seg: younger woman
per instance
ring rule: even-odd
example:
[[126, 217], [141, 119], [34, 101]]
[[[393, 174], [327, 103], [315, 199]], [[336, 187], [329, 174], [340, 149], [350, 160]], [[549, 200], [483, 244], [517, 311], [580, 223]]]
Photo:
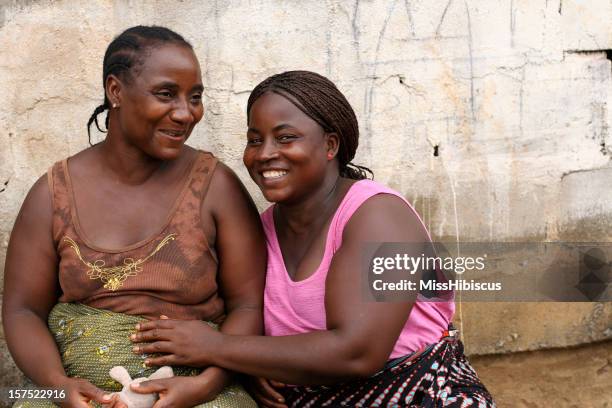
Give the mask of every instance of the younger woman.
[[[250, 95], [247, 108], [248, 128], [244, 159], [250, 175], [273, 205], [262, 214], [268, 251], [268, 265], [264, 301], [265, 337], [216, 333], [204, 324], [190, 324], [190, 336], [186, 336], [186, 324], [175, 320], [158, 320], [141, 324], [134, 341], [153, 343], [137, 347], [137, 352], [162, 351], [166, 356], [146, 359], [148, 364], [212, 364], [259, 377], [254, 395], [263, 406], [319, 407], [324, 406], [385, 407], [493, 407], [493, 400], [465, 358], [461, 343], [448, 328], [454, 312], [453, 300], [428, 301], [422, 298], [400, 302], [375, 302], [362, 293], [363, 252], [369, 243], [399, 242], [417, 245], [429, 242], [429, 235], [417, 214], [399, 193], [365, 178], [368, 169], [351, 164], [358, 145], [358, 124], [351, 106], [333, 83], [318, 74], [304, 71], [291, 71], [270, 77], [258, 85]], [[156, 381], [140, 386], [143, 391], [155, 389]]]

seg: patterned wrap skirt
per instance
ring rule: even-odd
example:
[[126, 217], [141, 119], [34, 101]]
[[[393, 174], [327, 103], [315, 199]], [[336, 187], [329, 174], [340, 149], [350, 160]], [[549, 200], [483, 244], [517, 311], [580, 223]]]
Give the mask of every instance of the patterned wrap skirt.
[[[67, 375], [86, 379], [99, 388], [112, 392], [121, 390], [122, 386], [110, 377], [109, 372], [113, 366], [124, 366], [132, 378], [147, 377], [157, 370], [157, 367], [148, 367], [143, 364], [147, 355], [137, 355], [132, 352], [133, 345], [128, 337], [135, 332], [136, 324], [146, 320], [140, 317], [97, 309], [81, 304], [59, 303], [51, 311], [48, 318], [49, 328], [57, 343]], [[257, 407], [256, 403], [240, 385], [232, 384], [224, 389], [215, 400], [199, 405], [202, 408], [246, 408]], [[51, 401], [17, 401], [13, 406], [18, 408], [35, 407], [51, 407], [55, 406]], [[191, 376], [199, 374], [201, 370], [189, 367], [181, 367], [173, 366], [174, 376]]]
[[455, 337], [445, 337], [437, 343], [428, 346], [423, 351], [389, 361], [383, 370], [368, 378], [350, 381], [332, 386], [308, 386], [286, 387], [279, 390], [285, 398], [287, 405], [292, 408], [321, 407], [379, 407], [398, 408], [409, 407], [420, 408], [457, 407], [492, 408], [496, 406], [491, 396], [464, 355], [462, 343]]

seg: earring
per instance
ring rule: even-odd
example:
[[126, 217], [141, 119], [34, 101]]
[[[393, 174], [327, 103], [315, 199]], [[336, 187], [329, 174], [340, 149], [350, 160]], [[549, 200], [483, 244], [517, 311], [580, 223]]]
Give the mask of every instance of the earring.
[[119, 106], [115, 103], [113, 103], [112, 106], [113, 108], [117, 108]]

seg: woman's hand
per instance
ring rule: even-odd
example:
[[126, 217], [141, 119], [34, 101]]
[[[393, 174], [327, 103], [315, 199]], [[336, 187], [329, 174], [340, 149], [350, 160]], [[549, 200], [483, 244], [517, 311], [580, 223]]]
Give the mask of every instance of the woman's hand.
[[247, 386], [250, 393], [260, 406], [267, 408], [287, 408], [284, 398], [276, 389], [285, 387], [285, 384], [264, 378], [260, 377], [249, 377]]
[[149, 343], [136, 345], [133, 350], [136, 354], [164, 354], [158, 357], [150, 357], [145, 360], [145, 364], [149, 366], [180, 365], [198, 367], [204, 367], [212, 364], [212, 355], [221, 347], [223, 335], [202, 321], [196, 320], [179, 320], [164, 319], [141, 323], [136, 326], [137, 332], [131, 336], [131, 340], [136, 343]]
[[219, 381], [209, 381], [201, 376], [196, 376], [192, 377], [174, 377], [165, 379], [146, 381], [139, 384], [131, 384], [131, 390], [140, 394], [159, 393], [159, 400], [154, 404], [153, 408], [167, 408], [165, 407], [180, 408], [184, 407], [190, 408], [202, 403], [210, 401], [216, 398], [219, 393], [223, 390], [224, 386], [223, 382]]
[[67, 378], [60, 383], [58, 383], [56, 387], [65, 391], [66, 395], [66, 400], [57, 403], [63, 408], [90, 408], [89, 402], [92, 401], [111, 406], [114, 408], [127, 408], [127, 405], [121, 401], [117, 395], [112, 395], [98, 388], [85, 379], [75, 378]]

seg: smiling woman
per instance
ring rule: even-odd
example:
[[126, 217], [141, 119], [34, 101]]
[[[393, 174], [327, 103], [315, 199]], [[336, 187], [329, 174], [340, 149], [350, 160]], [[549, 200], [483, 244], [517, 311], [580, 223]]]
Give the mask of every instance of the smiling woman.
[[[122, 389], [108, 374], [112, 366], [125, 366], [132, 378], [148, 376], [155, 370], [143, 364], [143, 358], [133, 353], [129, 337], [137, 323], [163, 316], [175, 319], [203, 321], [226, 334], [259, 334], [262, 328], [262, 299], [266, 259], [263, 233], [255, 206], [234, 173], [209, 153], [195, 150], [184, 144], [203, 115], [201, 69], [190, 44], [168, 28], [139, 26], [128, 29], [112, 41], [105, 54], [103, 66], [104, 103], [96, 108], [88, 123], [88, 132], [93, 123], [100, 129], [97, 116], [107, 110], [105, 140], [52, 166], [32, 187], [15, 223], [7, 253], [3, 310], [4, 334], [17, 366], [38, 386], [64, 389], [67, 394], [66, 407], [87, 407], [89, 401], [126, 407], [122, 400], [105, 393]], [[142, 390], [160, 395], [155, 407], [178, 406], [255, 407], [255, 403], [225, 370], [211, 365], [205, 370], [174, 366], [175, 378], [157, 381], [154, 389]], [[51, 402], [29, 402], [27, 406], [49, 406]]]
[[136, 347], [139, 353], [158, 351], [165, 355], [147, 358], [152, 365], [171, 363], [204, 365], [211, 364], [253, 375], [252, 391], [259, 403], [266, 407], [450, 407], [495, 407], [494, 402], [463, 354], [462, 346], [450, 324], [454, 311], [452, 293], [445, 293], [430, 301], [422, 297], [404, 298], [396, 302], [378, 302], [362, 293], [361, 278], [363, 251], [367, 243], [399, 242], [426, 245], [431, 239], [419, 216], [401, 194], [366, 178], [369, 169], [351, 163], [357, 149], [359, 133], [357, 119], [349, 103], [331, 81], [313, 72], [290, 71], [267, 78], [252, 91], [247, 106], [248, 128], [243, 160], [250, 174], [272, 206], [262, 214], [268, 254], [268, 263], [264, 296], [264, 323], [266, 336], [228, 335], [214, 331], [205, 325], [171, 319], [142, 323], [134, 340], [152, 343]]
[[113, 107], [110, 116], [117, 115], [117, 120], [110, 121], [109, 135], [121, 134], [125, 136], [121, 140], [138, 148], [149, 155], [164, 160], [177, 159], [184, 143], [197, 123], [201, 120], [203, 114], [201, 73], [192, 49], [182, 46], [171, 46], [167, 45], [156, 49], [147, 58], [147, 63], [139, 67], [137, 74], [127, 78], [122, 82], [116, 75], [109, 75], [107, 79], [107, 88], [110, 101]]

